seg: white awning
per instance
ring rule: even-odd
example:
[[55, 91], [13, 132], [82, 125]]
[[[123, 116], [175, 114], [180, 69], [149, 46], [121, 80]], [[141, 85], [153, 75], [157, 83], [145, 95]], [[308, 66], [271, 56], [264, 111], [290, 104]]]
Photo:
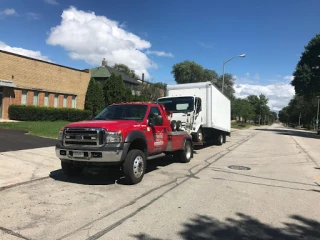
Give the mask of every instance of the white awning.
[[1, 80], [0, 78], [0, 87], [16, 87], [16, 86], [13, 82], [5, 80]]

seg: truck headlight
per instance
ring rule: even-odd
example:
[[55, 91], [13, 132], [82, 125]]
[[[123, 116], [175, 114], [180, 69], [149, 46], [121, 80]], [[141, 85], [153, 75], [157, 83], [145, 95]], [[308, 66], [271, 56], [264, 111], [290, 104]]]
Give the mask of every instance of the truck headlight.
[[62, 141], [63, 139], [63, 131], [59, 130], [61, 131], [59, 131], [58, 140]]
[[106, 143], [118, 143], [122, 142], [122, 136], [121, 132], [107, 132], [106, 139]]

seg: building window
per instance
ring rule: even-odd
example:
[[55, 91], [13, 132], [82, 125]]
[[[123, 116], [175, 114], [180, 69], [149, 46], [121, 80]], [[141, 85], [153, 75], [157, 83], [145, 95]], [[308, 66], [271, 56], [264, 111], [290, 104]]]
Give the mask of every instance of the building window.
[[33, 102], [34, 106], [38, 106], [38, 93], [36, 90], [34, 93]]
[[56, 107], [57, 109], [58, 105], [58, 94], [55, 94], [54, 101], [54, 107]]
[[64, 95], [63, 106], [65, 109], [67, 106], [67, 95]]
[[22, 90], [21, 104], [24, 105], [28, 104], [27, 103], [27, 90]]
[[48, 106], [49, 104], [49, 94], [47, 91], [45, 94], [44, 102], [44, 106]]
[[76, 108], [76, 96], [72, 96], [72, 108]]

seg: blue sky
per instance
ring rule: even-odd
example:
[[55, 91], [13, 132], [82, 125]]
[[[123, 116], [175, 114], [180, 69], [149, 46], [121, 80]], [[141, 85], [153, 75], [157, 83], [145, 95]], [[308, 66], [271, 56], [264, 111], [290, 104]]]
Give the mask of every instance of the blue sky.
[[[105, 1], [93, 0], [89, 1], [61, 0], [34, 0], [30, 1], [2, 0], [0, 4], [0, 47], [5, 50], [19, 51], [24, 54], [49, 60], [59, 64], [81, 69], [94, 67], [100, 64], [104, 55], [110, 64], [121, 61], [136, 69], [138, 73], [146, 72], [152, 81], [173, 84], [174, 80], [171, 72], [173, 64], [186, 60], [194, 61], [221, 74], [223, 61], [239, 54], [246, 53], [246, 58], [237, 58], [226, 64], [226, 71], [236, 76], [236, 88], [237, 96], [242, 97], [252, 93], [263, 93], [269, 97], [273, 109], [278, 110], [287, 103], [294, 93], [292, 87], [288, 84], [304, 47], [316, 33], [320, 33], [320, 1], [315, 0], [297, 1], [240, 1], [236, 0], [232, 1], [131, 1], [111, 0]], [[87, 18], [95, 18], [95, 23], [87, 24]], [[75, 24], [70, 18], [74, 18], [79, 23]], [[113, 26], [114, 30], [110, 32], [108, 26]], [[66, 14], [62, 23], [62, 12]], [[50, 29], [57, 26], [56, 31]]]

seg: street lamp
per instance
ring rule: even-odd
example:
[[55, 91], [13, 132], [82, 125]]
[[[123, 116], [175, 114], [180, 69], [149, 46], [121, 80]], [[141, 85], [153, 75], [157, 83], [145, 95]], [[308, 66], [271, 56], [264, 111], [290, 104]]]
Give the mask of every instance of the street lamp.
[[223, 77], [222, 90], [222, 94], [224, 90], [224, 67], [226, 63], [237, 57], [239, 57], [244, 58], [245, 56], [245, 54], [240, 54], [242, 55], [238, 55], [231, 58], [223, 63], [223, 75], [222, 73]]

